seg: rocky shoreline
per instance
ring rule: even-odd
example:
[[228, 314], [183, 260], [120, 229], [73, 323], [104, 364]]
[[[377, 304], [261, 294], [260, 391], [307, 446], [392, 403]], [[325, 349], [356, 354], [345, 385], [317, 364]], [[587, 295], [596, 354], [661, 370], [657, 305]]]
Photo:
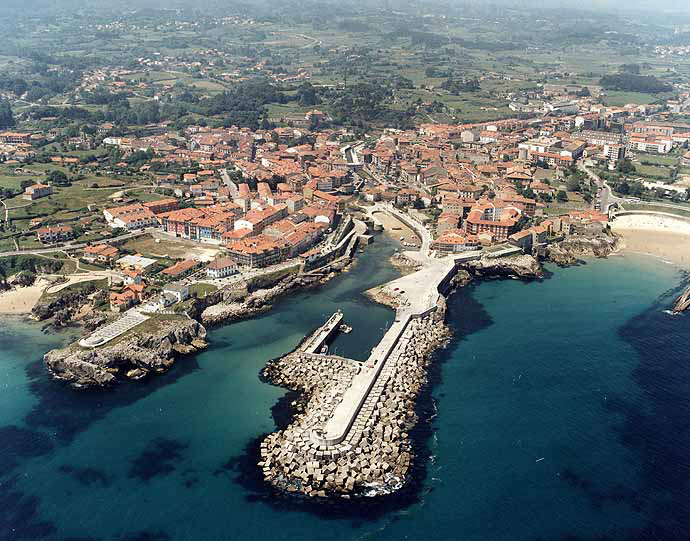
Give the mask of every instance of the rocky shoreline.
[[581, 257], [591, 257], [604, 258], [616, 252], [620, 246], [620, 237], [614, 233], [610, 232], [593, 236], [577, 235], [573, 235], [559, 242], [551, 244], [546, 247], [545, 259], [561, 267], [565, 267], [575, 265], [582, 263]]
[[515, 278], [527, 280], [542, 278], [543, 274], [543, 270], [537, 259], [529, 255], [516, 255], [507, 257], [493, 258], [485, 256], [480, 259], [465, 263], [460, 267], [467, 271], [472, 277], [480, 279], [505, 278]]
[[272, 383], [300, 393], [300, 397], [293, 402], [294, 417], [288, 426], [266, 437], [260, 444], [260, 466], [265, 480], [272, 486], [281, 491], [324, 499], [332, 496], [349, 497], [382, 495], [399, 490], [405, 483], [415, 455], [410, 433], [418, 421], [415, 407], [418, 394], [426, 384], [430, 353], [448, 340], [449, 332], [443, 322], [445, 303], [435, 313], [411, 321], [396, 348], [397, 358], [395, 369], [391, 370], [379, 394], [369, 396], [367, 407], [371, 412], [364, 424], [352, 426], [351, 432], [356, 442], [337, 451], [328, 450], [312, 441], [310, 435], [314, 427], [323, 426], [361, 366], [359, 362], [332, 356], [310, 355], [298, 348], [293, 352], [269, 363], [262, 372], [262, 377]]
[[[281, 296], [297, 290], [317, 286], [327, 282], [352, 263], [351, 258], [328, 265], [322, 274], [299, 274], [289, 271], [247, 282], [213, 292], [192, 302], [184, 314], [180, 314], [174, 321], [161, 321], [158, 328], [137, 332], [137, 328], [110, 344], [88, 351], [75, 344], [62, 349], [53, 350], [44, 355], [44, 364], [54, 378], [67, 382], [75, 388], [104, 387], [126, 380], [139, 380], [155, 373], [162, 373], [171, 367], [179, 356], [193, 353], [206, 347], [206, 327], [248, 318], [271, 309], [273, 301]], [[104, 316], [98, 320], [90, 319], [83, 321], [84, 327], [91, 331], [107, 321]]]
[[141, 379], [151, 374], [158, 374], [167, 371], [174, 363], [178, 356], [193, 353], [207, 347], [206, 339], [206, 329], [197, 321], [180, 316], [177, 320], [160, 320], [156, 329], [139, 332], [135, 330], [123, 338], [101, 348], [91, 349], [84, 349], [75, 344], [63, 349], [56, 349], [44, 354], [44, 364], [54, 378], [67, 382], [75, 388], [104, 387], [112, 385], [120, 381]]
[[690, 309], [690, 286], [687, 286], [679, 296], [674, 302], [672, 309], [672, 313], [681, 313], [686, 311]]
[[294, 291], [320, 285], [334, 277], [336, 273], [332, 272], [325, 276], [311, 275], [292, 276], [282, 279], [279, 283], [264, 289], [259, 289], [252, 293], [245, 292], [245, 295], [238, 295], [232, 292], [223, 295], [219, 301], [206, 307], [200, 315], [201, 322], [205, 325], [212, 326], [248, 318], [271, 309], [273, 301], [279, 297]]

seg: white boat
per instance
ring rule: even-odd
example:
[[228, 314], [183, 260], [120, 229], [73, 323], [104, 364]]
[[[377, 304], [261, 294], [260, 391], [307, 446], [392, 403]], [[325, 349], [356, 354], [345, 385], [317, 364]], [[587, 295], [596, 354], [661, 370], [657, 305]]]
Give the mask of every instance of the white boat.
[[352, 327], [349, 326], [345, 324], [341, 324], [339, 328], [340, 331], [346, 334], [348, 334], [352, 332]]

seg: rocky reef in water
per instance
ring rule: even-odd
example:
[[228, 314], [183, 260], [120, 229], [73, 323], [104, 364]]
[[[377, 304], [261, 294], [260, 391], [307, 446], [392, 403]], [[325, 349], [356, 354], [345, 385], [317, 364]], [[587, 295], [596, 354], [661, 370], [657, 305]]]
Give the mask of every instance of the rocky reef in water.
[[551, 244], [546, 247], [545, 259], [562, 267], [572, 266], [582, 262], [581, 257], [595, 257], [604, 258], [617, 250], [619, 246], [619, 237], [611, 232], [606, 232], [596, 235], [573, 235], [559, 242]]
[[157, 320], [155, 328], [137, 332], [136, 328], [121, 339], [115, 339], [112, 344], [94, 349], [86, 349], [74, 344], [66, 348], [53, 350], [45, 354], [44, 359], [45, 366], [55, 378], [67, 382], [75, 388], [100, 387], [108, 386], [127, 379], [141, 379], [150, 374], [162, 373], [170, 368], [178, 356], [188, 354], [206, 348], [206, 329], [197, 321], [181, 316], [173, 320]]
[[678, 313], [684, 312], [690, 309], [690, 286], [688, 286], [675, 301], [671, 312]]

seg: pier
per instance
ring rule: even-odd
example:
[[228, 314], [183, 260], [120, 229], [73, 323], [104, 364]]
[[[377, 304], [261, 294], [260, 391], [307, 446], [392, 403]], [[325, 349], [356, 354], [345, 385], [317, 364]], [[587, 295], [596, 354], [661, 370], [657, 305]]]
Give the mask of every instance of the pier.
[[315, 444], [325, 446], [335, 446], [347, 440], [353, 426], [364, 426], [386, 382], [395, 368], [397, 359], [401, 353], [395, 351], [410, 323], [414, 319], [424, 318], [436, 310], [447, 281], [454, 276], [456, 269], [455, 261], [451, 259], [437, 260], [426, 268], [393, 281], [386, 285], [387, 290], [398, 291], [401, 305], [396, 312], [396, 319], [377, 346], [373, 349], [359, 374], [354, 379], [323, 429], [312, 430], [311, 439]]
[[333, 335], [340, 325], [343, 320], [343, 312], [337, 311], [327, 321], [316, 333], [316, 334], [309, 338], [303, 349], [305, 353], [312, 354], [316, 354], [321, 352], [322, 348]]
[[[422, 242], [422, 250], [405, 252], [406, 256], [420, 264], [420, 270], [392, 281], [378, 288], [386, 303], [396, 307], [396, 318], [364, 363], [320, 353], [322, 348], [341, 323], [344, 314], [337, 312], [307, 338], [297, 350], [270, 363], [265, 374], [270, 381], [301, 392], [306, 401], [287, 428], [268, 435], [261, 443], [259, 465], [266, 481], [283, 490], [318, 497], [326, 497], [332, 494], [350, 495], [359, 491], [386, 493], [397, 489], [404, 483], [413, 457], [409, 432], [416, 423], [415, 400], [425, 383], [431, 352], [447, 338], [447, 329], [443, 323], [445, 315], [445, 298], [459, 267], [480, 256], [474, 252], [435, 258], [430, 249], [430, 235], [422, 225], [410, 218], [408, 225], [416, 230]], [[396, 214], [396, 210], [378, 205], [377, 210]]]

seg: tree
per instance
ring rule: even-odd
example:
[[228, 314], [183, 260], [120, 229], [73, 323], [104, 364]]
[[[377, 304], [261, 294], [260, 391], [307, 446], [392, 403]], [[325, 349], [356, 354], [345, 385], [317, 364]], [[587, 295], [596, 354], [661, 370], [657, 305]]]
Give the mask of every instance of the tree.
[[556, 195], [556, 200], [559, 202], [563, 203], [568, 201], [568, 198], [566, 192], [560, 189]]
[[0, 129], [5, 129], [14, 127], [15, 123], [11, 107], [7, 100], [0, 100]]
[[576, 192], [574, 191], [579, 191], [580, 187], [580, 180], [578, 176], [574, 175], [568, 177], [566, 181], [566, 185], [567, 191]]
[[608, 75], [601, 78], [600, 83], [606, 90], [612, 90], [636, 92], [649, 93], [653, 94], [672, 91], [672, 87], [653, 76], [646, 76], [623, 73], [618, 74]]
[[58, 186], [67, 186], [71, 185], [67, 176], [65, 173], [59, 170], [52, 170], [48, 175], [48, 181], [52, 183], [53, 185]]
[[309, 107], [318, 104], [320, 100], [319, 99], [314, 88], [311, 84], [307, 82], [302, 84], [297, 90], [296, 96], [298, 102], [300, 106], [305, 106]]
[[623, 181], [617, 186], [617, 190], [620, 194], [624, 195], [628, 195], [630, 192], [630, 186], [626, 181]]
[[624, 174], [630, 174], [636, 171], [636, 169], [632, 162], [629, 158], [625, 158], [621, 160], [620, 159], [616, 167], [617, 171], [618, 171]]

